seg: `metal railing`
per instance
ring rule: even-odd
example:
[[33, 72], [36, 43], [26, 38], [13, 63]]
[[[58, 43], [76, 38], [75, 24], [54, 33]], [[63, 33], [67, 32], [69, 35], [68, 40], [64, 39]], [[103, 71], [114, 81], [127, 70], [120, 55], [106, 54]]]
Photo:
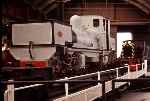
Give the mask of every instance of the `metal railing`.
[[136, 78], [134, 79], [116, 79], [112, 80], [112, 90], [116, 89], [115, 88], [115, 84], [118, 82], [145, 82], [150, 81], [150, 78]]
[[[101, 77], [101, 73], [104, 73], [112, 71], [116, 71], [116, 79], [120, 78], [119, 77], [119, 69], [126, 68], [128, 68], [127, 74], [126, 74], [128, 77], [128, 79], [133, 79], [131, 78], [132, 72], [130, 71], [130, 67], [127, 65], [123, 66], [125, 67], [114, 68], [116, 69], [111, 69], [103, 71], [99, 71], [95, 73], [92, 73], [84, 75], [77, 76], [68, 78], [69, 77], [65, 77], [64, 79], [55, 80], [47, 81], [11, 81], [13, 80], [6, 81], [2, 81], [3, 84], [7, 84], [7, 88], [5, 92], [4, 93], [4, 101], [14, 101], [14, 95], [15, 91], [31, 88], [41, 86], [45, 84], [46, 84], [63, 83], [65, 87], [65, 96], [67, 97], [69, 94], [69, 83], [98, 83], [98, 85], [102, 84], [102, 95], [106, 94], [105, 93], [105, 82], [108, 80], [103, 80], [102, 82]], [[78, 79], [80, 78], [94, 76], [92, 75], [97, 75], [97, 80], [72, 80], [74, 79]], [[147, 60], [144, 60], [144, 63], [142, 63], [142, 73], [146, 74], [147, 72]], [[21, 87], [16, 88], [15, 89], [14, 84], [32, 84], [32, 85]], [[138, 76], [139, 68], [138, 70], [138, 65], [136, 65], [136, 69], [135, 73], [137, 74], [135, 74], [136, 76], [134, 77], [138, 78], [139, 74]]]

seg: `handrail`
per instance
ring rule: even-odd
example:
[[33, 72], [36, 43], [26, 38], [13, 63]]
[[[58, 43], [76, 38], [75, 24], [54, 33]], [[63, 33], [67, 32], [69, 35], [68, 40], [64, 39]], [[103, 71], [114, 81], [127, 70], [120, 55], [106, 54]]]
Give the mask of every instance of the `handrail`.
[[[8, 87], [14, 86], [14, 84], [29, 84], [34, 83], [32, 84], [36, 83], [40, 83], [36, 85], [37, 86], [39, 86], [39, 84], [47, 84], [60, 83], [67, 84], [67, 90], [68, 88], [68, 83], [90, 83], [88, 82], [95, 83], [101, 83], [102, 85], [102, 89], [103, 87], [102, 91], [104, 95], [105, 93], [105, 89], [104, 91], [105, 86], [105, 82], [107, 81], [103, 80], [68, 80], [56, 81], [50, 80], [52, 81], [3, 81], [0, 83], [4, 84], [8, 84]], [[4, 94], [4, 98], [5, 100], [3, 101], [14, 101], [14, 93], [11, 92], [14, 92], [16, 90], [20, 90], [28, 88], [34, 87], [36, 86], [34, 85], [30, 86], [27, 86], [14, 89], [15, 88], [9, 89], [7, 89]], [[10, 90], [11, 93], [10, 95], [12, 96], [8, 96]], [[68, 95], [68, 89], [66, 95], [67, 97]]]
[[[68, 78], [67, 77], [68, 80], [72, 79], [76, 79], [82, 77], [91, 76], [92, 75], [96, 75], [98, 73], [96, 72], [94, 73], [86, 74], [84, 75], [76, 76]], [[63, 79], [55, 80], [58, 81], [67, 80], [65, 78]]]
[[41, 86], [44, 84], [33, 84], [35, 85], [31, 85], [22, 87], [15, 88], [15, 91], [21, 90], [25, 89], [30, 88]]
[[118, 67], [120, 68], [116, 68], [103, 71], [99, 71], [102, 73], [111, 71], [115, 71], [117, 69], [127, 68], [129, 67]]
[[[66, 79], [66, 78], [52, 81], [55, 82], [60, 83], [59, 82], [60, 81], [64, 81], [65, 83], [65, 80], [77, 79], [78, 78], [89, 76], [98, 74], [98, 72], [94, 72], [96, 73], [92, 73], [78, 76], [71, 77]], [[15, 88], [15, 91], [29, 88], [40, 86], [44, 85], [42, 84], [33, 84], [35, 85], [31, 85], [22, 87]], [[116, 69], [127, 68], [125, 67], [118, 67], [120, 68], [111, 69], [103, 71], [100, 71], [100, 73], [112, 71], [115, 71]], [[9, 83], [12, 83], [12, 81], [9, 81]], [[40, 82], [42, 83], [46, 83], [47, 82]], [[24, 83], [26, 82], [22, 81], [20, 81]], [[36, 82], [40, 83], [39, 81]], [[36, 81], [33, 82], [35, 83]], [[16, 82], [19, 83], [21, 82]], [[32, 82], [27, 82], [30, 83]], [[76, 82], [75, 80], [74, 82]], [[4, 83], [6, 83], [5, 81]], [[51, 83], [50, 81], [49, 83]], [[58, 82], [57, 82], [57, 81], [58, 81]]]
[[[95, 75], [99, 73], [97, 72], [93, 73], [83, 75], [77, 76], [76, 76], [68, 78], [67, 79], [68, 80], [75, 79], [88, 76]], [[15, 90], [22, 90], [23, 89], [35, 87], [43, 85], [44, 84], [33, 84], [35, 85], [31, 85], [22, 87], [15, 88]], [[111, 69], [103, 71], [100, 71], [100, 73], [112, 71], [115, 71], [116, 69], [127, 68], [125, 67], [118, 67], [120, 68]], [[57, 82], [58, 81], [59, 84], [59, 81], [65, 81], [66, 79], [66, 78], [63, 79], [55, 80], [52, 82]], [[47, 83], [45, 82], [40, 82], [43, 83]], [[32, 82], [27, 82], [30, 83]], [[10, 82], [12, 82], [11, 80]], [[74, 82], [76, 82], [75, 80]], [[23, 81], [22, 80], [22, 82], [23, 82]], [[37, 82], [38, 82], [38, 81], [37, 80]], [[19, 82], [18, 81], [18, 83], [19, 83]], [[24, 81], [24, 83], [25, 83], [25, 82]]]
[[[108, 80], [67, 80], [59, 81], [49, 80], [47, 81], [3, 81], [0, 83], [5, 84], [11, 85], [14, 84], [36, 84], [36, 83], [41, 84], [49, 84], [60, 83], [64, 84], [65, 83], [86, 83], [90, 82], [95, 83], [102, 83]], [[39, 85], [37, 85], [37, 86], [38, 86]]]
[[[68, 78], [67, 77], [68, 80], [72, 79], [76, 79], [81, 77], [92, 76], [90, 75], [95, 75], [99, 72], [95, 72], [95, 73], [86, 74], [84, 75], [76, 76]], [[100, 73], [112, 71], [115, 71], [117, 69], [128, 68], [126, 67], [118, 67], [120, 68], [111, 69], [103, 71], [100, 71]], [[57, 80], [55, 81], [67, 80], [65, 79], [66, 78]]]
[[150, 78], [136, 78], [132, 79], [115, 79], [111, 81], [118, 82], [134, 82], [139, 81], [143, 82], [146, 81], [150, 81]]
[[[11, 89], [7, 89], [4, 93], [4, 98], [5, 96], [6, 101], [12, 101], [14, 100], [9, 100], [10, 98], [8, 96], [9, 91], [12, 90], [14, 90], [11, 92], [24, 89], [31, 88], [44, 85], [45, 84], [61, 83], [65, 84], [65, 88], [66, 96], [68, 96], [68, 83], [88, 83], [90, 82], [94, 83], [98, 83], [98, 85], [100, 84], [104, 85], [102, 84], [108, 80], [100, 80], [101, 77], [100, 76], [101, 73], [103, 73], [111, 71], [116, 71], [117, 78], [116, 76], [117, 79], [120, 76], [118, 75], [119, 71], [117, 70], [124, 68], [128, 68], [128, 78], [130, 78], [130, 73], [131, 75], [129, 68], [131, 67], [127, 66], [123, 66], [125, 67], [121, 67], [113, 69], [106, 70], [104, 71], [100, 71], [93, 73], [83, 75], [71, 77], [69, 78], [65, 77], [67, 78], [57, 80], [45, 81], [3, 81], [0, 83], [7, 84], [9, 85], [7, 86], [11, 86], [11, 84], [34, 84], [32, 85], [21, 87]], [[73, 80], [71, 79], [75, 79], [89, 76], [96, 75], [97, 73], [97, 78], [99, 79], [95, 80]], [[144, 69], [146, 75], [146, 69], [147, 65], [146, 67], [147, 60], [145, 61], [144, 62], [144, 63], [143, 62], [142, 65], [143, 66], [142, 68], [143, 71]], [[137, 77], [138, 75], [138, 68], [135, 69], [137, 69], [136, 72]], [[144, 65], [145, 64], [144, 66], [143, 65], [143, 63]], [[6, 98], [7, 96], [7, 100]]]
[[[77, 76], [72, 77], [68, 78], [67, 77], [63, 79], [56, 80], [50, 81], [7, 81], [2, 83], [6, 83], [10, 84], [17, 83], [21, 83], [25, 84], [23, 83], [32, 84], [33, 82], [33, 85], [26, 86], [22, 87], [14, 88], [14, 92], [15, 91], [31, 88], [41, 86], [48, 83], [65, 83], [65, 87], [66, 97], [68, 94], [68, 83], [72, 82], [76, 83], [79, 82], [77, 83], [82, 83], [93, 82], [98, 83], [98, 86], [101, 82], [105, 82], [103, 81], [101, 81], [100, 78], [100, 73], [105, 72], [114, 71], [118, 69], [125, 68], [127, 67], [120, 67], [118, 68], [113, 69], [102, 71], [100, 71], [93, 73], [83, 75]], [[97, 75], [98, 73], [98, 80], [85, 80], [87, 81], [83, 80], [71, 80], [74, 79], [85, 77], [95, 75]], [[7, 89], [4, 94], [5, 101], [6, 101], [9, 99], [6, 100], [6, 99], [8, 95], [7, 95], [9, 91], [8, 89]], [[34, 84], [37, 83], [39, 84]]]
[[33, 41], [29, 41], [29, 47], [28, 51], [30, 56], [30, 59], [33, 59], [32, 48], [33, 50]]

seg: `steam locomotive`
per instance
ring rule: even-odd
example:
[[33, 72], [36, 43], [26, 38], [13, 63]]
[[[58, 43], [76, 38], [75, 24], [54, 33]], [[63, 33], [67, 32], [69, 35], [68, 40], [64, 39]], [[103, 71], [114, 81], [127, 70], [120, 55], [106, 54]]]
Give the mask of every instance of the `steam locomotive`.
[[[105, 18], [101, 16], [93, 15], [89, 15], [83, 16], [73, 15], [70, 20], [70, 25], [66, 25], [53, 20], [47, 21], [38, 22], [16, 23], [11, 24], [11, 45], [2, 53], [7, 53], [7, 57], [5, 54], [4, 62], [4, 66], [8, 66], [22, 68], [28, 68], [26, 67], [36, 68], [51, 67], [55, 79], [61, 77], [67, 76], [78, 75], [85, 73], [92, 72], [96, 71], [100, 65], [106, 64], [116, 58], [115, 49], [115, 39], [110, 36], [110, 20]], [[8, 59], [8, 57], [11, 58], [12, 59]]]
[[138, 69], [141, 69], [142, 67], [142, 63], [145, 57], [146, 58], [147, 58], [146, 53], [145, 55], [147, 48], [146, 50], [146, 45], [144, 41], [136, 40], [127, 40], [123, 42], [122, 49], [123, 50], [121, 56], [122, 60], [124, 60], [128, 65], [129, 63], [130, 69], [130, 71], [134, 71], [136, 70], [136, 66], [138, 66]]

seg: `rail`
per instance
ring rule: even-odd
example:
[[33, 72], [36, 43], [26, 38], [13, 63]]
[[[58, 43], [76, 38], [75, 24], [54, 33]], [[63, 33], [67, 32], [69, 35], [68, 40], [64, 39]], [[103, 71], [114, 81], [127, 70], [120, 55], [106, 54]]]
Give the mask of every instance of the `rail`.
[[[63, 79], [48, 81], [14, 81], [10, 80], [8, 81], [4, 81], [1, 83], [6, 84], [7, 84], [7, 89], [4, 93], [4, 101], [14, 101], [14, 95], [15, 91], [20, 90], [31, 88], [44, 85], [45, 84], [59, 83], [63, 83], [65, 87], [65, 97], [62, 98], [68, 98], [66, 97], [70, 96], [68, 92], [69, 92], [69, 83], [90, 83], [88, 82], [98, 83], [99, 88], [100, 87], [102, 83], [102, 94], [103, 96], [105, 92], [106, 93], [111, 90], [113, 89], [110, 89], [106, 90], [108, 84], [109, 86], [110, 85], [112, 80], [110, 81], [106, 82], [106, 80], [102, 81], [101, 78], [101, 73], [105, 73], [111, 71], [116, 71], [116, 79], [120, 78], [124, 79], [128, 78], [129, 79], [138, 78], [138, 77], [143, 75], [147, 73], [147, 60], [144, 60], [144, 63], [142, 63], [142, 70], [140, 70], [138, 69], [138, 65], [136, 65], [136, 70], [135, 72], [131, 72], [130, 69], [131, 68], [127, 65], [123, 66], [125, 67], [114, 68], [116, 69], [111, 69], [103, 71], [99, 71], [95, 73], [92, 73], [84, 75], [77, 76], [68, 78], [69, 77], [66, 77]], [[82, 77], [94, 76], [92, 75], [97, 75], [97, 80], [74, 80], [72, 79], [84, 78]], [[127, 74], [120, 77], [119, 76], [119, 69], [123, 69], [121, 68], [128, 68]], [[32, 85], [16, 88], [14, 88], [14, 84], [18, 84], [16, 83], [28, 84], [32, 84]], [[120, 86], [123, 84], [118, 85]], [[107, 83], [109, 82], [109, 84]], [[132, 76], [133, 75], [135, 76]]]

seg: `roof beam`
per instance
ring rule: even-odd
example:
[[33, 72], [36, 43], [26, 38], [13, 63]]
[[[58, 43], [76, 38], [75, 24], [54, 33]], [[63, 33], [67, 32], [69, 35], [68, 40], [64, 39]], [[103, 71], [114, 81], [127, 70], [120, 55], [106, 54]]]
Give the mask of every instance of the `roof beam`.
[[120, 21], [112, 20], [111, 23], [111, 25], [149, 25], [150, 23], [150, 21]]
[[28, 0], [24, 0], [25, 3], [29, 5], [34, 9], [36, 8], [32, 5], [31, 6], [31, 2]]
[[35, 0], [33, 3], [33, 5], [37, 6], [37, 5], [41, 3], [42, 0]]
[[49, 6], [57, 0], [46, 0], [43, 4], [39, 5], [39, 10], [42, 10], [48, 6]]
[[46, 16], [49, 12], [58, 7], [59, 4], [58, 3], [54, 3], [53, 5], [48, 7], [48, 8], [43, 11]]
[[150, 4], [144, 0], [136, 0], [148, 9], [150, 10]]
[[145, 7], [142, 5], [141, 6], [141, 2], [140, 4], [137, 0], [123, 0], [127, 2], [128, 2], [133, 5], [135, 6], [147, 14], [150, 14], [150, 10]]

